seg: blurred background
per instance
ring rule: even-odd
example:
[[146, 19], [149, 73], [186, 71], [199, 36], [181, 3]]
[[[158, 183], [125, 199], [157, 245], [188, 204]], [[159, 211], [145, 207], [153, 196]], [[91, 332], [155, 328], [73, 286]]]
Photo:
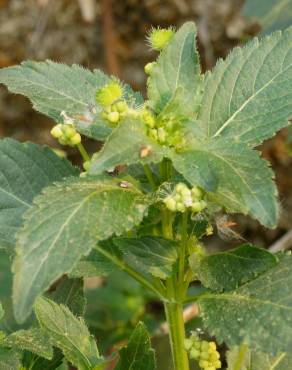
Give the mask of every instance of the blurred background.
[[[211, 69], [219, 58], [224, 58], [236, 45], [242, 45], [256, 35], [262, 36], [278, 29], [283, 29], [292, 24], [292, 0], [93, 0], [0, 0], [0, 68], [16, 64], [28, 59], [41, 60], [49, 59], [70, 64], [77, 63], [91, 69], [100, 68], [111, 74], [115, 75], [145, 94], [145, 80], [144, 65], [155, 58], [156, 54], [150, 51], [145, 41], [145, 36], [152, 26], [179, 26], [187, 20], [195, 21], [198, 28], [198, 40], [203, 72]], [[117, 272], [106, 278], [88, 281], [86, 285], [88, 302], [87, 319], [96, 334], [101, 347], [110, 353], [114, 342], [122, 342], [139, 319], [143, 319], [153, 334], [158, 349], [160, 361], [159, 370], [170, 369], [167, 342], [154, 334], [163, 331], [163, 313], [161, 305], [130, 279]], [[292, 135], [288, 129], [283, 130], [273, 139], [265, 143], [262, 148], [264, 155], [272, 164], [279, 190], [279, 199], [281, 206], [281, 213], [278, 227], [274, 230], [266, 230], [256, 222], [247, 217], [224, 218], [217, 221], [218, 236], [210, 237], [205, 241], [211, 250], [230, 248], [245, 240], [266, 248], [292, 248]], [[27, 141], [59, 147], [49, 132], [53, 124], [50, 119], [32, 110], [31, 105], [27, 99], [21, 96], [9, 94], [5, 88], [0, 86], [0, 138], [9, 136], [21, 141]], [[201, 323], [195, 317], [195, 310], [190, 311], [189, 328], [200, 327]], [[8, 266], [4, 256], [0, 257], [0, 280]], [[78, 155], [70, 148], [67, 154], [72, 161], [78, 164]], [[89, 151], [96, 151], [96, 144], [87, 139], [85, 143]], [[9, 296], [9, 283], [6, 278], [7, 287], [0, 295]]]

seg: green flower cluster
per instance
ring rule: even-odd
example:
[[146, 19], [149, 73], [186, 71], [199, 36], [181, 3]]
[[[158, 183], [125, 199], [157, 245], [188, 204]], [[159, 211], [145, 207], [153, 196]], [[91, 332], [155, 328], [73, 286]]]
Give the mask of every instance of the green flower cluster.
[[63, 124], [59, 124], [55, 125], [51, 131], [51, 135], [58, 140], [61, 145], [75, 146], [81, 143], [81, 137], [79, 133], [76, 130], [73, 124], [70, 124], [67, 123]]
[[220, 355], [217, 350], [216, 343], [211, 341], [212, 342], [205, 341], [200, 339], [197, 335], [193, 333], [190, 338], [185, 339], [185, 348], [188, 352], [191, 359], [198, 361], [199, 367], [205, 370], [213, 370], [220, 369], [222, 365], [220, 359]]
[[180, 128], [180, 121], [170, 116], [162, 118], [156, 117], [148, 110], [144, 110], [141, 114], [142, 121], [146, 124], [147, 130], [147, 135], [152, 139], [160, 144], [169, 146], [174, 147], [178, 149], [184, 146], [185, 140], [181, 133]]
[[174, 212], [178, 211], [179, 212], [184, 212], [188, 209], [192, 210], [193, 212], [198, 213], [202, 211], [206, 208], [207, 204], [203, 199], [203, 192], [198, 187], [194, 187], [190, 190], [187, 185], [183, 183], [178, 183], [175, 188], [172, 194], [166, 197], [163, 201], [166, 206], [170, 211]]
[[112, 124], [116, 124], [123, 118], [124, 118], [128, 111], [128, 107], [126, 101], [122, 100], [123, 92], [122, 86], [117, 81], [113, 80], [101, 88], [96, 92], [96, 99], [97, 103], [103, 107], [102, 117], [110, 123]]

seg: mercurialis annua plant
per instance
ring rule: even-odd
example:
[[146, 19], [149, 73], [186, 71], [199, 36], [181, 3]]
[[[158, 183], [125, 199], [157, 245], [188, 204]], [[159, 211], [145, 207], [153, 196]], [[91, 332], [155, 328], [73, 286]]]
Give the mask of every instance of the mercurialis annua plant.
[[[277, 224], [279, 210], [276, 187], [272, 170], [256, 148], [287, 125], [292, 116], [292, 27], [260, 39], [255, 38], [242, 47], [235, 48], [225, 60], [219, 60], [211, 71], [202, 74], [197, 47], [197, 31], [194, 23], [187, 22], [178, 29], [152, 29], [147, 36], [147, 46], [156, 51], [158, 57], [146, 65], [147, 93], [144, 98], [125, 83], [98, 70], [92, 72], [77, 65], [68, 66], [50, 61], [40, 62], [29, 61], [0, 70], [0, 81], [12, 92], [27, 95], [36, 110], [55, 120], [51, 133], [57, 144], [80, 152], [83, 166], [79, 168], [57, 155], [60, 151], [30, 143], [22, 143], [7, 138], [0, 141], [0, 247], [6, 249], [13, 260], [13, 313], [22, 330], [11, 334], [4, 324], [0, 344], [0, 365], [6, 369], [65, 369], [68, 363], [81, 370], [108, 369], [109, 363], [118, 370], [152, 370], [163, 367], [157, 363], [149, 338], [158, 331], [152, 326], [150, 335], [142, 322], [138, 324], [125, 347], [111, 357], [100, 353], [97, 346], [104, 338], [94, 338], [82, 317], [84, 313], [83, 278], [110, 274], [121, 268], [163, 303], [174, 369], [287, 370], [292, 369], [292, 297], [292, 258], [290, 254], [272, 254], [247, 242], [225, 252], [210, 252], [205, 246], [205, 239], [216, 233], [216, 220], [238, 212], [253, 218], [267, 228], [274, 228]], [[184, 311], [191, 304], [198, 317], [186, 326]], [[86, 150], [85, 137], [97, 141], [95, 154]], [[59, 295], [50, 292], [61, 284]], [[3, 321], [4, 311], [1, 306], [0, 317]]]

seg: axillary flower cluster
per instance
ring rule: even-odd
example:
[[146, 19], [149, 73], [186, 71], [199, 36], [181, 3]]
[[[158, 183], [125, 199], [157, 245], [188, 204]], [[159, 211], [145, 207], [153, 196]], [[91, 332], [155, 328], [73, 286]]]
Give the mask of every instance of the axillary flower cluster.
[[114, 79], [107, 84], [103, 87], [97, 90], [96, 95], [96, 99], [97, 103], [103, 107], [102, 118], [109, 122], [111, 124], [116, 124], [120, 122], [127, 114], [129, 110], [127, 103], [122, 99], [123, 95], [123, 89], [119, 82]]
[[190, 358], [198, 361], [199, 367], [205, 370], [213, 370], [220, 369], [222, 365], [220, 359], [220, 355], [217, 350], [216, 343], [212, 341], [210, 342], [201, 339], [193, 332], [190, 338], [185, 339], [185, 348], [189, 354]]
[[58, 140], [61, 145], [66, 145], [74, 147], [75, 146], [81, 143], [81, 137], [79, 133], [76, 130], [74, 126], [71, 122], [72, 121], [65, 121], [64, 125], [60, 123], [53, 127], [51, 131], [51, 135]]
[[207, 204], [203, 198], [203, 193], [201, 189], [197, 187], [192, 187], [194, 188], [189, 189], [187, 185], [183, 183], [178, 183], [175, 187], [171, 195], [167, 196], [163, 201], [165, 205], [170, 211], [175, 212], [184, 212], [188, 209], [196, 213], [198, 213], [202, 211], [206, 208]]

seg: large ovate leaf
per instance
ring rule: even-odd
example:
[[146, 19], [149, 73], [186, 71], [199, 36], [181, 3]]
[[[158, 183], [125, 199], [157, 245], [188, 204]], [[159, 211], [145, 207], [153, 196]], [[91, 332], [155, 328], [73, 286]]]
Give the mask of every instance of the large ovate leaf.
[[53, 349], [50, 342], [48, 335], [40, 329], [36, 328], [25, 330], [20, 330], [13, 333], [6, 337], [0, 344], [6, 347], [10, 347], [15, 350], [19, 350], [24, 351], [24, 350], [29, 351], [47, 359], [51, 360], [53, 356]]
[[279, 30], [283, 30], [288, 27], [292, 24], [292, 0], [246, 0], [244, 4], [243, 15], [250, 18], [258, 20], [262, 28], [261, 34], [267, 34], [273, 31]]
[[177, 31], [172, 39], [165, 49], [161, 53], [151, 72], [151, 75], [148, 80], [148, 96], [155, 110], [160, 112], [173, 98], [179, 88], [181, 92], [178, 97], [180, 105], [180, 113], [186, 116], [194, 116], [197, 112], [200, 101], [201, 88], [200, 65], [199, 56], [196, 47], [196, 29], [195, 24], [191, 22], [187, 22]]
[[229, 347], [245, 343], [251, 347], [254, 351], [262, 351], [268, 353], [272, 356], [282, 352], [289, 352], [292, 344], [292, 298], [291, 294], [292, 282], [292, 255], [286, 255], [281, 258], [279, 263], [253, 280], [230, 292], [220, 294], [212, 293], [205, 293], [198, 300], [200, 312], [206, 326], [211, 334], [214, 335], [219, 342], [225, 342]]
[[138, 163], [149, 163], [154, 162], [156, 163], [162, 160], [164, 153], [163, 148], [147, 136], [145, 126], [140, 119], [129, 118], [119, 124], [119, 125], [108, 138], [101, 150], [93, 156], [89, 172], [92, 174], [99, 174], [106, 170], [112, 169], [119, 165], [128, 165]]
[[232, 347], [227, 353], [228, 370], [286, 370], [290, 369], [292, 365], [292, 361], [291, 356], [286, 353], [281, 353], [275, 356], [271, 356], [267, 353], [255, 351], [250, 350], [247, 345], [242, 344], [241, 346]]
[[22, 224], [22, 214], [30, 208], [33, 198], [45, 187], [56, 181], [61, 181], [64, 177], [73, 176], [78, 174], [78, 170], [73, 167], [67, 160], [59, 158], [54, 152], [47, 147], [43, 147], [30, 143], [21, 143], [11, 139], [5, 139], [0, 141], [0, 246], [7, 247], [15, 245], [15, 234]]
[[36, 301], [35, 310], [36, 316], [42, 328], [49, 336], [53, 345], [61, 349], [66, 359], [74, 365], [80, 370], [90, 370], [100, 362], [100, 357], [94, 337], [89, 332], [82, 318], [75, 317], [67, 307], [62, 305], [59, 305], [50, 300], [44, 298], [40, 298]]
[[98, 241], [105, 239], [114, 234], [119, 235], [140, 223], [148, 207], [148, 200], [131, 184], [126, 188], [122, 187], [117, 179], [101, 180], [90, 177], [74, 179], [49, 187], [35, 200], [35, 204], [26, 215], [24, 226], [18, 235], [17, 254], [14, 264], [14, 284], [13, 291], [15, 315], [18, 321], [23, 321], [28, 315], [36, 297], [44, 291], [57, 279], [63, 274], [70, 271], [82, 256], [88, 254]]
[[204, 286], [215, 291], [227, 291], [235, 289], [240, 285], [254, 278], [259, 274], [269, 269], [277, 263], [277, 258], [272, 254], [265, 250], [246, 244], [232, 250], [211, 255], [201, 256], [197, 254], [193, 254], [190, 258], [190, 264], [194, 273]]
[[178, 256], [178, 251], [179, 245], [177, 242], [160, 237], [150, 236], [145, 236], [138, 238], [117, 238], [113, 241], [119, 248], [122, 251], [124, 260], [131, 266], [144, 273], [149, 273], [158, 278], [165, 279], [172, 276]]
[[261, 40], [255, 39], [242, 48], [237, 48], [231, 52], [225, 61], [218, 62], [213, 71], [207, 74], [204, 84], [204, 93], [198, 125], [198, 132], [204, 137], [212, 140], [221, 137], [228, 141], [245, 143], [251, 146], [259, 144], [265, 139], [271, 137], [280, 129], [288, 124], [288, 120], [292, 117], [292, 88], [291, 84], [292, 74], [292, 27], [282, 32], [277, 32]]
[[[68, 66], [50, 61], [41, 62], [25, 61], [21, 65], [0, 69], [0, 82], [6, 85], [11, 92], [23, 94], [29, 98], [36, 110], [47, 115], [57, 121], [62, 120], [61, 112], [65, 112], [69, 117], [73, 119], [80, 132], [96, 139], [104, 139], [111, 131], [105, 122], [100, 118], [101, 107], [97, 106], [95, 99], [96, 90], [109, 82], [109, 77], [97, 69], [93, 72], [77, 65]], [[135, 93], [126, 86], [125, 97], [128, 103], [132, 105], [140, 101], [140, 95]]]
[[250, 149], [243, 145], [239, 144], [227, 143], [223, 140], [219, 141], [194, 145], [194, 149], [186, 151], [178, 155], [173, 155], [172, 158], [174, 166], [193, 186], [198, 185], [207, 191], [210, 199], [221, 205], [231, 212], [239, 212], [250, 215], [257, 219], [264, 225], [268, 227], [274, 227], [276, 223], [278, 211], [276, 196], [277, 192], [273, 180], [272, 182], [273, 174], [265, 162], [261, 159], [256, 151]]
[[128, 345], [119, 352], [120, 356], [120, 360], [115, 369], [118, 370], [156, 370], [155, 354], [151, 346], [150, 338], [146, 328], [143, 323], [139, 323], [130, 337]]
[[0, 366], [1, 370], [15, 370], [20, 368], [21, 364], [19, 358], [20, 357], [18, 353], [13, 350], [0, 347]]

